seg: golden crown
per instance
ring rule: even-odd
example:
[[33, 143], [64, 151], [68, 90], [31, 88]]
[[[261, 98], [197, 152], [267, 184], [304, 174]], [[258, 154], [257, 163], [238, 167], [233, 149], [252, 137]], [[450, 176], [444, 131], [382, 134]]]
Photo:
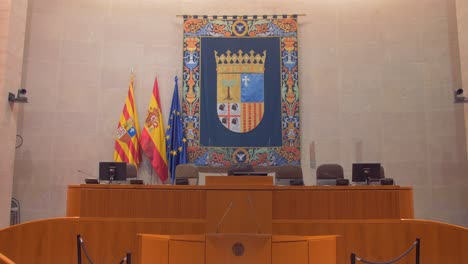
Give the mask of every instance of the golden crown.
[[218, 56], [218, 52], [214, 51], [217, 66], [218, 65], [227, 64], [231, 65], [240, 64], [251, 64], [264, 65], [265, 63], [266, 55], [266, 51], [267, 50], [263, 51], [263, 56], [260, 54], [256, 54], [252, 49], [249, 53], [245, 53], [241, 50], [240, 49], [237, 53], [233, 53], [231, 56], [231, 51], [227, 49], [226, 55], [222, 54]]
[[244, 54], [242, 50], [240, 50], [236, 53], [231, 54], [231, 50], [227, 50], [226, 55], [222, 53], [219, 57], [217, 51], [214, 51], [217, 67], [217, 73], [221, 74], [226, 73], [243, 73], [247, 72], [254, 73], [264, 73], [265, 69], [266, 51], [267, 50], [263, 51], [263, 57], [261, 54], [257, 54], [252, 50], [248, 53]]

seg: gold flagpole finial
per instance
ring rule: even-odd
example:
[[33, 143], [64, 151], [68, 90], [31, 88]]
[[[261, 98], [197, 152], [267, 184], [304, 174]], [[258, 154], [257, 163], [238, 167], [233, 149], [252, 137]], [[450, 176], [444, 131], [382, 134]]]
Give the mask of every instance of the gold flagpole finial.
[[135, 72], [133, 67], [132, 66], [130, 74], [131, 78], [131, 80], [134, 80], [135, 76]]

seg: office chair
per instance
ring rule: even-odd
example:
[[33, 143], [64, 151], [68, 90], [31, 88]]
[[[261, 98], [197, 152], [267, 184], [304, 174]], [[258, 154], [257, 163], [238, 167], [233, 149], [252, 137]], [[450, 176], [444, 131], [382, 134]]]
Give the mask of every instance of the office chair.
[[126, 173], [126, 178], [137, 178], [137, 169], [135, 165], [131, 164], [128, 164], [127, 162]]
[[228, 168], [227, 175], [230, 176], [234, 175], [235, 171], [236, 173], [243, 172], [254, 172], [254, 169], [252, 165], [248, 163], [236, 163], [234, 164], [233, 164]]
[[296, 165], [287, 164], [283, 164], [275, 168], [275, 176], [276, 184], [279, 185], [304, 185], [302, 168], [300, 166]]
[[322, 164], [320, 165], [319, 165], [316, 171], [317, 185], [337, 185], [337, 180], [342, 179], [344, 179], [344, 175], [342, 166], [338, 164]]
[[176, 166], [175, 175], [175, 184], [178, 185], [189, 185], [192, 181], [193, 185], [198, 185], [199, 174], [199, 170], [197, 166], [193, 164], [180, 164]]

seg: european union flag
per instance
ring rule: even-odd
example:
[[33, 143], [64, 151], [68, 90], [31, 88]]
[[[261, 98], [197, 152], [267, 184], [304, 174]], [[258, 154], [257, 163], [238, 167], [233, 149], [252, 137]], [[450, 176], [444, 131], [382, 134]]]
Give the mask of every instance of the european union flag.
[[175, 179], [175, 170], [177, 165], [186, 163], [186, 140], [183, 135], [181, 115], [178, 91], [177, 77], [175, 77], [175, 84], [171, 107], [166, 134], [166, 140], [167, 156], [169, 172], [170, 172], [171, 183], [174, 183]]

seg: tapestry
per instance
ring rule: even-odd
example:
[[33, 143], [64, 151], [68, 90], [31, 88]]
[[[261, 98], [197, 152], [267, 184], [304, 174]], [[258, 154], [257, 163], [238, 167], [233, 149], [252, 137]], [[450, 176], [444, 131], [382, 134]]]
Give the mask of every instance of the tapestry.
[[276, 166], [284, 164], [300, 165], [300, 130], [298, 68], [297, 15], [276, 16], [184, 16], [183, 57], [183, 99], [182, 106], [184, 134], [187, 140], [187, 148], [188, 162], [201, 166], [227, 167], [234, 163], [249, 163], [255, 166]]

